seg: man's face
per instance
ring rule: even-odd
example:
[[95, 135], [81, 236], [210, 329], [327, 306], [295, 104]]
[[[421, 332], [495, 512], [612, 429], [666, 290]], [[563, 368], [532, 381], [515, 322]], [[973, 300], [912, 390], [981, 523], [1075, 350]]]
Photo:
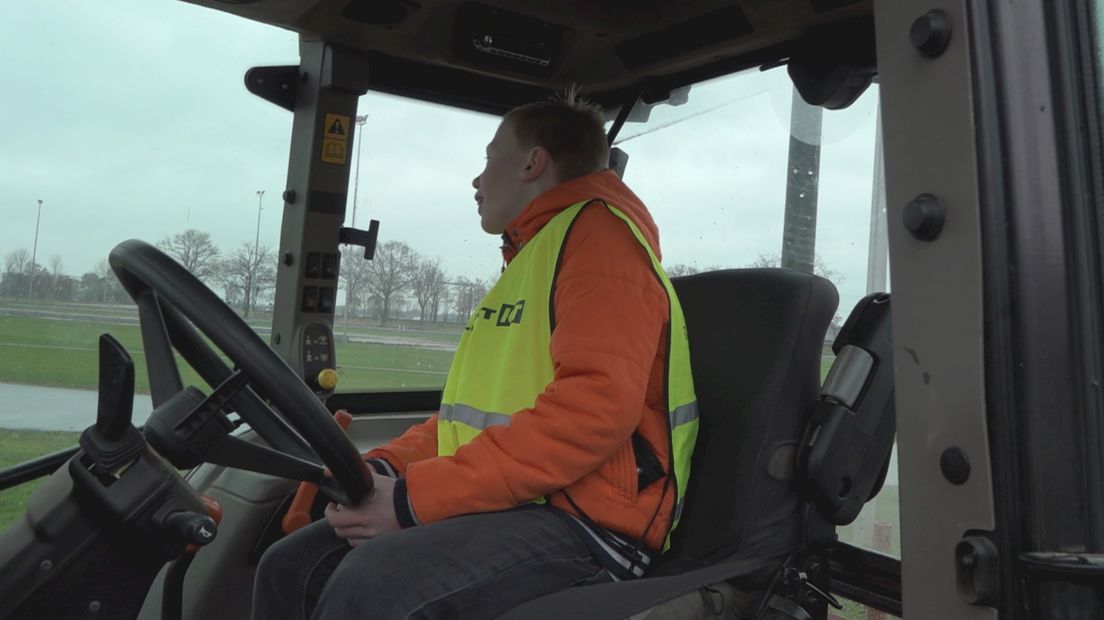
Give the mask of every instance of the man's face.
[[512, 128], [502, 122], [486, 150], [486, 165], [481, 174], [473, 179], [472, 185], [477, 190], [475, 196], [483, 230], [492, 234], [501, 234], [512, 219], [518, 215], [526, 205], [526, 195], [524, 191], [528, 150], [519, 144]]

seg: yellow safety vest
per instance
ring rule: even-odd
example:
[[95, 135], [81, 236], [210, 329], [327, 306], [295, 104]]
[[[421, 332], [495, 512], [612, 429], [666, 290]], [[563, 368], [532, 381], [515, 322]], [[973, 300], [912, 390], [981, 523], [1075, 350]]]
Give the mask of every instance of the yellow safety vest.
[[[590, 201], [582, 201], [553, 217], [519, 252], [471, 316], [462, 335], [447, 378], [438, 419], [438, 455], [450, 456], [489, 426], [508, 425], [512, 414], [531, 407], [554, 377], [553, 362], [550, 354], [551, 332], [550, 302], [562, 247], [573, 221]], [[676, 501], [674, 515], [663, 549], [667, 548], [681, 513], [699, 424], [684, 316], [673, 287], [646, 239], [629, 217], [610, 204], [604, 205], [625, 223], [649, 255], [654, 270], [666, 289], [670, 313], [669, 346], [666, 393], [672, 460], [667, 466], [675, 472]]]

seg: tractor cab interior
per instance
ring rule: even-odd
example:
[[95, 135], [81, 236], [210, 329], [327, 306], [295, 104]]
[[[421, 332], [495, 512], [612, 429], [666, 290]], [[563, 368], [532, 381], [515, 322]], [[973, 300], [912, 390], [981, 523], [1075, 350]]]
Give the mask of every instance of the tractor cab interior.
[[[633, 148], [618, 136], [694, 99], [701, 84], [740, 72], [785, 71], [804, 105], [844, 110], [867, 92], [877, 75], [872, 2], [860, 0], [509, 3], [498, 1], [410, 0], [200, 0], [193, 3], [294, 32], [300, 36], [298, 65], [256, 66], [244, 74], [247, 91], [294, 114], [269, 333], [266, 341], [211, 289], [159, 249], [139, 241], [123, 241], [110, 254], [111, 268], [137, 307], [153, 411], [145, 425], [131, 424], [136, 354], [106, 335], [99, 344], [99, 413], [74, 450], [33, 464], [33, 476], [54, 471], [0, 542], [0, 617], [61, 617], [246, 618], [252, 573], [260, 554], [279, 537], [298, 480], [322, 484], [313, 514], [329, 499], [354, 501], [370, 492], [360, 454], [423, 419], [439, 404], [440, 389], [337, 391], [327, 377], [336, 360], [336, 279], [358, 254], [339, 256], [342, 245], [372, 257], [387, 229], [388, 210], [374, 209], [372, 225], [359, 228], [346, 217], [360, 97], [370, 91], [493, 115], [576, 86], [606, 111], [613, 169], [631, 175]], [[518, 618], [625, 618], [724, 581], [755, 593], [755, 609], [783, 618], [824, 617], [839, 593], [900, 613], [900, 560], [838, 541], [836, 527], [852, 523], [887, 480], [895, 434], [889, 297], [883, 290], [841, 296], [831, 281], [813, 273], [812, 248], [803, 269], [706, 268], [673, 279], [685, 311], [702, 422], [685, 509], [671, 549], [645, 579], [572, 589], [529, 602], [506, 615]], [[181, 379], [180, 360], [202, 380], [198, 388]], [[333, 419], [338, 409], [352, 414], [346, 432]], [[835, 362], [821, 366], [826, 345]]]

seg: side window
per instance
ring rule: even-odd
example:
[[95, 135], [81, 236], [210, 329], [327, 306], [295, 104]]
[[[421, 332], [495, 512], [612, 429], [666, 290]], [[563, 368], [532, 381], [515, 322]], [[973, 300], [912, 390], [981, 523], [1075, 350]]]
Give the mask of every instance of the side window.
[[334, 332], [341, 391], [442, 388], [461, 333], [467, 321], [502, 268], [501, 240], [482, 231], [471, 180], [482, 171], [484, 149], [497, 128], [499, 118], [372, 93], [361, 98], [345, 226], [367, 228], [370, 217], [380, 219], [379, 243], [373, 261], [364, 261], [361, 247], [343, 248]]

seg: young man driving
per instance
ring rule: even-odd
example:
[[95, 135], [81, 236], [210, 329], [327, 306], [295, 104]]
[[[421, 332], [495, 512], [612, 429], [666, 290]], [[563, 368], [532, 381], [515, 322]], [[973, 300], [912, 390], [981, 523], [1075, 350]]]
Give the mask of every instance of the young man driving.
[[661, 266], [657, 228], [643, 204], [607, 166], [609, 158], [601, 111], [569, 98], [525, 105], [506, 114], [487, 150], [486, 168], [472, 181], [483, 231], [502, 235], [506, 269], [466, 325], [448, 377], [439, 413], [366, 456], [375, 472], [373, 494], [357, 506], [328, 505], [323, 519], [276, 543], [259, 562], [253, 601], [255, 618], [490, 618], [528, 600], [575, 585], [641, 576], [663, 549], [680, 511], [698, 424], [682, 311]]

